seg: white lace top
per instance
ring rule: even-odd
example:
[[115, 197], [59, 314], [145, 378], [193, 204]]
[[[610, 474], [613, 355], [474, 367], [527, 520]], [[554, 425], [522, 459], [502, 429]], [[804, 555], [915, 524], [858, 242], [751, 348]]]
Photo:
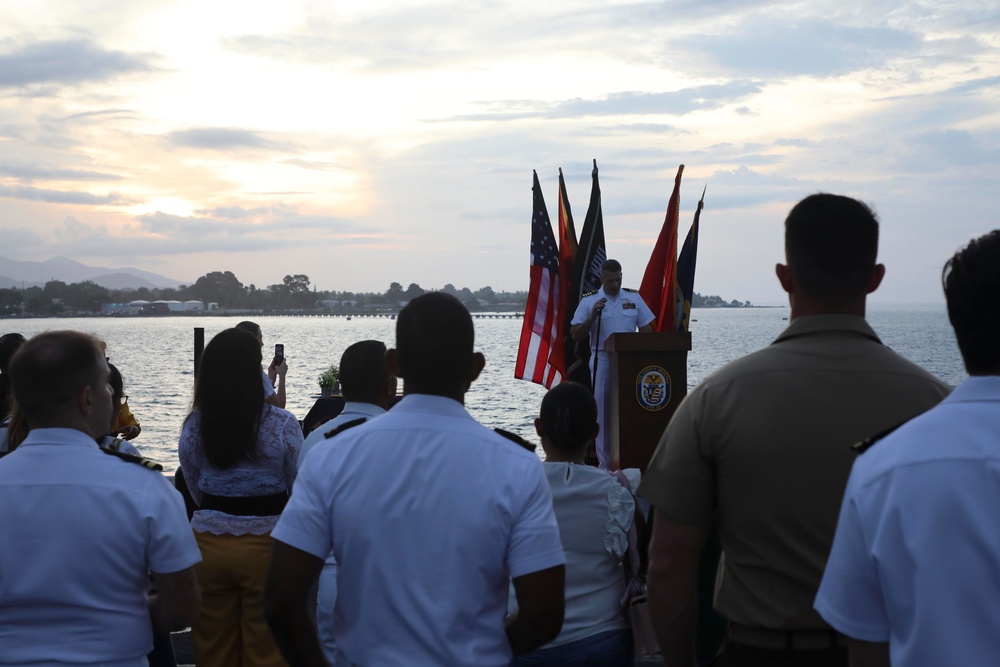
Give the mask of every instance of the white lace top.
[[[544, 462], [544, 471], [552, 492], [554, 508], [566, 557], [565, 618], [559, 637], [545, 647], [559, 646], [599, 633], [629, 627], [621, 605], [621, 599], [625, 589], [625, 577], [621, 562], [628, 545], [627, 532], [634, 519], [635, 504], [631, 494], [611, 475], [594, 467], [561, 462]], [[509, 608], [513, 609], [516, 605], [512, 589]]]
[[[200, 504], [204, 493], [228, 497], [266, 496], [291, 490], [296, 474], [296, 464], [304, 436], [296, 418], [285, 410], [266, 404], [263, 409], [257, 443], [259, 454], [257, 461], [242, 462], [232, 468], [221, 470], [213, 468], [205, 456], [200, 436], [200, 414], [196, 411], [189, 415], [183, 426], [179, 444], [179, 458], [187, 485], [193, 499]], [[278, 516], [237, 516], [214, 510], [197, 510], [192, 520], [192, 528], [197, 532], [207, 532], [217, 535], [268, 534], [277, 522]]]

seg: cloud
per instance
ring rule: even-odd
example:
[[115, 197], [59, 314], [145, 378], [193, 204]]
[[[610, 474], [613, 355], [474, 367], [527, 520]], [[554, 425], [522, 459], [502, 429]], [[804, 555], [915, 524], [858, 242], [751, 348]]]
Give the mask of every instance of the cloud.
[[75, 113], [62, 117], [60, 121], [74, 121], [95, 119], [101, 121], [130, 119], [139, 118], [140, 114], [133, 110], [127, 109], [103, 109], [91, 111]]
[[0, 185], [0, 197], [5, 197], [60, 204], [105, 205], [126, 205], [134, 203], [133, 200], [118, 193], [112, 192], [102, 196], [84, 192], [51, 190], [25, 186], [6, 186]]
[[17, 242], [9, 247], [16, 247], [21, 255], [40, 251], [49, 256], [63, 255], [75, 257], [104, 256], [161, 257], [199, 253], [252, 253], [278, 251], [294, 251], [331, 243], [343, 247], [374, 245], [385, 235], [379, 230], [359, 227], [353, 220], [332, 216], [304, 214], [289, 205], [278, 205], [248, 209], [237, 206], [214, 208], [210, 215], [179, 216], [161, 212], [136, 217], [116, 228], [106, 221], [84, 222], [71, 216], [44, 231], [26, 227], [0, 226], [0, 236]]
[[814, 142], [805, 138], [780, 138], [773, 141], [774, 145], [778, 146], [801, 147], [807, 147], [813, 145]]
[[232, 128], [197, 128], [172, 132], [166, 135], [167, 141], [174, 145], [184, 147], [225, 151], [237, 149], [254, 148], [277, 150], [283, 148], [278, 144], [264, 138], [257, 133], [247, 130]]
[[688, 53], [692, 60], [755, 77], [787, 75], [807, 75], [817, 77], [836, 76], [863, 69], [877, 69], [893, 58], [919, 53], [924, 42], [923, 37], [915, 32], [884, 26], [849, 26], [830, 21], [810, 20], [788, 23], [781, 16], [772, 16], [770, 20], [739, 24], [739, 29], [712, 34], [688, 35], [679, 37], [672, 47]]
[[33, 43], [16, 50], [0, 55], [0, 89], [33, 86], [40, 84], [74, 85], [95, 81], [104, 81], [121, 75], [152, 70], [152, 56], [104, 49], [87, 40], [65, 40]]
[[341, 169], [341, 167], [337, 164], [332, 162], [318, 161], [312, 161], [299, 158], [294, 158], [281, 161], [285, 164], [298, 167], [309, 170], [326, 171], [331, 171]]
[[21, 179], [39, 179], [65, 181], [69, 180], [76, 181], [102, 181], [121, 180], [122, 176], [118, 175], [86, 170], [59, 169], [39, 167], [28, 165], [0, 163], [0, 175], [8, 176]]
[[908, 149], [902, 157], [899, 168], [917, 171], [940, 171], [943, 165], [954, 167], [977, 167], [1000, 164], [1000, 148], [991, 148], [966, 130], [930, 130], [916, 135], [908, 143]]
[[215, 244], [214, 237], [258, 237], [264, 244], [281, 241], [283, 246], [292, 247], [309, 244], [311, 238], [286, 235], [299, 232], [340, 234], [358, 232], [357, 228], [350, 219], [324, 215], [303, 214], [291, 207], [283, 205], [247, 209], [238, 206], [199, 211], [198, 216], [180, 216], [160, 212], [136, 217], [142, 231], [162, 236], [184, 236], [196, 231], [202, 243]]
[[762, 88], [760, 83], [749, 81], [733, 81], [725, 84], [711, 84], [664, 92], [642, 92], [632, 91], [612, 93], [602, 99], [586, 99], [578, 98], [552, 103], [530, 100], [510, 100], [479, 103], [485, 106], [492, 106], [496, 111], [479, 114], [464, 115], [443, 119], [449, 121], [509, 120], [527, 118], [546, 118], [550, 119], [624, 115], [683, 115], [694, 111], [712, 109], [731, 103], [760, 92]]
[[30, 248], [44, 245], [45, 241], [44, 237], [35, 229], [31, 229], [23, 227], [8, 227], [4, 226], [0, 228], [0, 235], [4, 240], [5, 252], [10, 252], [10, 249], [19, 249]]
[[943, 92], [944, 95], [978, 92], [995, 88], [1000, 87], [1000, 76], [993, 76], [974, 79], [969, 80], [950, 88]]

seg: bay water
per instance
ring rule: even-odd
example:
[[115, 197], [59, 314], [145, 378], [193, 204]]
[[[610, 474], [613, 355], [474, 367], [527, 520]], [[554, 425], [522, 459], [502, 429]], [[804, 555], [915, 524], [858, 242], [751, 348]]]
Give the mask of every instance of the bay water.
[[[215, 334], [240, 322], [237, 317], [199, 316], [195, 317], [78, 318], [5, 320], [2, 333], [17, 331], [27, 336], [53, 329], [73, 329], [90, 333], [107, 342], [109, 357], [123, 375], [130, 408], [142, 426], [142, 434], [133, 442], [145, 456], [162, 463], [167, 473], [177, 468], [177, 442], [183, 420], [190, 410], [193, 391], [194, 327], [204, 327], [206, 344]], [[393, 346], [395, 321], [387, 317], [304, 317], [276, 316], [253, 318], [263, 328], [265, 362], [269, 361], [275, 343], [283, 343], [288, 364], [287, 408], [301, 420], [311, 408], [319, 391], [317, 377], [327, 366], [338, 361], [345, 347], [362, 339], [377, 339]], [[518, 318], [479, 316], [475, 319], [476, 348], [486, 355], [486, 368], [465, 399], [470, 413], [485, 426], [503, 428], [537, 443], [533, 423], [545, 388], [513, 377], [522, 320]], [[687, 358], [690, 387], [725, 363], [769, 344], [788, 325], [789, 309], [785, 308], [697, 309], [692, 310], [692, 350]], [[954, 386], [966, 377], [944, 304], [932, 306], [869, 306], [868, 319], [885, 344]]]

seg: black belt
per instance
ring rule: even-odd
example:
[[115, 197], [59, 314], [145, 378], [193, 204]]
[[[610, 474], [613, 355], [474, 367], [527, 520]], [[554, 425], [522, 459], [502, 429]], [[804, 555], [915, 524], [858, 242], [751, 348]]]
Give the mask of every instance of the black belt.
[[286, 492], [264, 496], [234, 497], [217, 496], [204, 492], [199, 509], [218, 511], [237, 516], [271, 516], [280, 515], [286, 504], [289, 496]]
[[729, 623], [727, 631], [727, 639], [734, 643], [760, 648], [771, 649], [798, 650], [813, 650], [845, 647], [847, 643], [847, 637], [831, 629], [824, 630], [784, 631], [750, 627]]

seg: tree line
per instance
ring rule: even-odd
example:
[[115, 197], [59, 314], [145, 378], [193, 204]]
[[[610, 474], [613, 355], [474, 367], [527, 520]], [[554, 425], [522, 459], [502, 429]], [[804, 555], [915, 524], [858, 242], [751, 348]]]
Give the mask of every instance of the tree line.
[[[410, 300], [428, 291], [414, 282], [404, 289], [401, 283], [393, 281], [385, 292], [357, 292], [315, 289], [307, 274], [286, 275], [280, 283], [259, 288], [253, 284], [245, 285], [230, 271], [212, 271], [197, 279], [192, 285], [167, 288], [110, 289], [89, 281], [68, 284], [57, 280], [47, 282], [43, 287], [13, 288], [0, 288], [0, 315], [8, 317], [22, 315], [40, 316], [83, 313], [100, 313], [104, 304], [124, 304], [135, 300], [200, 301], [206, 304], [215, 303], [221, 310], [358, 312], [370, 310], [395, 310]], [[438, 290], [453, 294], [472, 311], [493, 310], [523, 311], [529, 294], [525, 291], [495, 292], [489, 285], [474, 291], [466, 287], [458, 288], [449, 283]], [[703, 296], [695, 292], [693, 307], [751, 307], [750, 302], [726, 301], [717, 295]]]
[[[281, 282], [260, 289], [254, 284], [245, 285], [230, 271], [212, 271], [196, 280], [193, 284], [169, 288], [110, 289], [89, 281], [68, 284], [57, 280], [47, 282], [43, 287], [13, 288], [0, 288], [0, 312], [3, 316], [30, 315], [40, 316], [79, 313], [99, 313], [103, 304], [125, 304], [135, 300], [200, 301], [206, 304], [215, 303], [222, 310], [288, 311], [310, 311], [314, 310], [355, 311], [377, 309], [393, 310], [428, 290], [412, 282], [405, 290], [400, 282], [392, 282], [386, 292], [357, 292], [315, 289], [306, 274], [286, 275]], [[439, 290], [453, 294], [472, 310], [524, 308], [528, 292], [495, 292], [489, 285], [474, 291], [466, 287], [457, 288], [451, 283]]]

